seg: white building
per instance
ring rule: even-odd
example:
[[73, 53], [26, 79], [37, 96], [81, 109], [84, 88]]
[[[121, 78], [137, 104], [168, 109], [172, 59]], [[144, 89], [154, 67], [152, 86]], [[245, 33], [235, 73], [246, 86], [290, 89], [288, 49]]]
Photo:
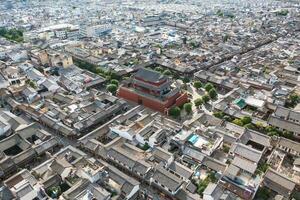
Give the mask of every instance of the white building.
[[104, 35], [108, 33], [112, 30], [112, 27], [109, 25], [96, 25], [94, 26], [84, 26], [80, 27], [79, 33], [81, 37], [99, 37]]

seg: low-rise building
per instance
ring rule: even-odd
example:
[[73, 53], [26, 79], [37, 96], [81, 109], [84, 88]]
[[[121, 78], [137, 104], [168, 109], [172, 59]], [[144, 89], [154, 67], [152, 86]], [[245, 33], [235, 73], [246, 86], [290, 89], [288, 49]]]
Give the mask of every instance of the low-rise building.
[[276, 171], [272, 169], [268, 169], [265, 174], [264, 176], [263, 185], [269, 188], [278, 194], [279, 194], [287, 198], [289, 198], [291, 194], [295, 188], [296, 184], [292, 181], [287, 178]]
[[288, 131], [292, 133], [293, 133], [294, 136], [298, 138], [300, 137], [300, 112], [297, 112], [290, 109], [278, 106], [274, 113], [270, 116], [268, 120], [268, 124], [273, 125], [271, 126], [277, 127], [281, 130]]

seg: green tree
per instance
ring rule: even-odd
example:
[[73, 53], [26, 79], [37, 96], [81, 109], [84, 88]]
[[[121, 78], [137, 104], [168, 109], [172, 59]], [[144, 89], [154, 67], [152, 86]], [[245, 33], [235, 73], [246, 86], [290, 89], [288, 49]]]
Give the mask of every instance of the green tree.
[[261, 131], [264, 130], [264, 126], [263, 123], [259, 122], [258, 122], [254, 125], [258, 128], [257, 129]]
[[298, 94], [294, 93], [293, 93], [288, 97], [290, 98], [292, 102], [297, 102], [297, 104], [300, 100], [300, 96]]
[[184, 82], [182, 83], [186, 83], [185, 84], [190, 82], [190, 78], [186, 77], [184, 77], [182, 81]]
[[203, 103], [203, 102], [202, 98], [198, 98], [194, 100], [194, 103], [196, 107], [200, 107]]
[[252, 122], [252, 118], [248, 116], [245, 116], [241, 118], [241, 120], [244, 125], [249, 124]]
[[105, 71], [105, 75], [111, 78], [108, 79], [108, 80], [115, 79], [119, 80], [120, 78], [115, 72], [111, 71], [107, 71], [106, 73]]
[[293, 133], [289, 131], [286, 131], [286, 130], [282, 132], [282, 136], [286, 138], [291, 139], [293, 138]]
[[169, 76], [172, 75], [171, 71], [169, 70], [165, 70], [163, 73], [163, 75]]
[[27, 84], [31, 87], [35, 89], [38, 87], [36, 85], [35, 82], [31, 81], [33, 80], [28, 79], [24, 82]]
[[184, 109], [189, 115], [192, 111], [192, 104], [190, 103], [185, 103], [184, 105]]
[[147, 151], [150, 147], [148, 143], [146, 142], [142, 147], [141, 149], [145, 151]]
[[268, 132], [274, 132], [272, 131], [276, 132], [276, 128], [270, 125], [266, 127], [265, 126], [265, 131]]
[[117, 90], [118, 86], [117, 88], [117, 85], [113, 84], [109, 84], [109, 86], [108, 84], [106, 88], [107, 90], [108, 91], [114, 94]]
[[203, 95], [202, 98], [202, 99], [204, 103], [208, 103], [210, 99], [211, 98], [207, 95]]
[[206, 83], [208, 84], [205, 84], [204, 89], [208, 92], [215, 87], [210, 83]]
[[255, 126], [253, 124], [249, 123], [244, 125], [245, 128], [254, 130], [255, 128]]
[[178, 118], [180, 116], [181, 112], [180, 108], [176, 106], [177, 107], [172, 107], [169, 111], [169, 115], [175, 117], [173, 118]]
[[218, 180], [217, 179], [214, 172], [211, 171], [210, 173], [209, 171], [208, 178], [211, 180], [209, 181], [214, 183]]
[[96, 73], [100, 75], [103, 75], [104, 73], [104, 71], [99, 67], [96, 68]]
[[268, 134], [266, 135], [271, 136], [279, 136], [279, 133], [276, 131], [271, 131], [266, 133]]
[[298, 94], [294, 93], [290, 94], [286, 102], [286, 103], [285, 107], [290, 108], [294, 108], [299, 102], [300, 104], [300, 96]]
[[196, 89], [198, 89], [202, 87], [202, 83], [199, 81], [195, 81], [194, 84], [193, 84]]
[[105, 77], [106, 81], [108, 81], [109, 82], [112, 78], [110, 75], [108, 75]]
[[110, 83], [115, 85], [118, 86], [119, 86], [119, 81], [115, 79], [111, 79]]
[[231, 116], [225, 115], [223, 118], [224, 120], [229, 122], [233, 121], [233, 118]]
[[215, 89], [213, 88], [211, 89], [210, 89], [208, 93], [211, 99], [215, 99], [218, 95]]
[[23, 32], [22, 30], [14, 29], [10, 29], [0, 28], [0, 36], [1, 36], [9, 40], [17, 42], [23, 42]]
[[158, 72], [162, 72], [164, 70], [160, 67], [155, 67], [155, 69], [154, 70]]
[[278, 11], [277, 10], [276, 15], [283, 16], [287, 16], [289, 12], [289, 11], [285, 9], [283, 10]]
[[215, 173], [211, 172], [210, 171], [208, 175], [204, 180], [200, 180], [197, 185], [197, 193], [202, 197], [204, 191], [208, 185], [208, 184], [212, 182], [213, 183], [215, 183], [217, 180], [216, 176], [215, 178]]
[[36, 87], [35, 83], [31, 81], [30, 83], [29, 81], [29, 85], [33, 88], [37, 88]]
[[222, 150], [224, 151], [222, 152], [228, 153], [230, 149], [230, 148], [231, 147], [227, 146], [224, 145]]
[[260, 175], [266, 172], [269, 167], [269, 163], [268, 165], [265, 161], [264, 163], [259, 163], [255, 173], [257, 174], [261, 174]]
[[213, 115], [214, 116], [220, 119], [224, 119], [222, 118], [226, 115], [225, 114], [224, 112], [217, 112], [213, 113]]
[[243, 126], [244, 125], [242, 121], [239, 119], [235, 119], [231, 122], [239, 126]]
[[60, 196], [61, 192], [61, 187], [59, 186], [55, 186], [51, 187], [48, 191], [48, 195], [52, 197], [52, 198], [56, 198]]
[[202, 197], [204, 191], [210, 182], [209, 178], [206, 178], [206, 179], [199, 181], [199, 183], [197, 185], [197, 193]]
[[216, 16], [223, 17], [224, 15], [224, 13], [220, 10], [218, 10], [216, 14], [218, 15]]
[[271, 191], [265, 187], [260, 187], [257, 192], [255, 196], [255, 199], [260, 200], [265, 200], [270, 198], [271, 196]]

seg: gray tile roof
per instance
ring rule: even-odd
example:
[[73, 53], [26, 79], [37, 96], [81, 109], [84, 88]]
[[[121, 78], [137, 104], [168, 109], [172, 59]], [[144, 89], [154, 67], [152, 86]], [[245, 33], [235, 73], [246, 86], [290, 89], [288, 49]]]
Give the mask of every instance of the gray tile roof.
[[288, 139], [281, 137], [280, 138], [278, 144], [279, 145], [286, 147], [295, 151], [299, 153], [300, 153], [300, 144], [298, 142]]
[[152, 166], [148, 163], [142, 160], [137, 160], [133, 168], [134, 173], [135, 172], [138, 172], [140, 175], [144, 175], [148, 172], [151, 167]]
[[181, 176], [187, 179], [188, 179], [192, 176], [194, 172], [192, 170], [185, 166], [175, 161], [173, 162], [169, 165], [169, 169], [175, 172]]
[[190, 157], [195, 160], [199, 160], [197, 161], [202, 162], [204, 160], [205, 156], [206, 155], [201, 152], [195, 149], [191, 148], [187, 146], [186, 146], [183, 151], [183, 154]]
[[232, 164], [246, 171], [247, 171], [252, 174], [254, 173], [257, 167], [257, 164], [254, 163], [250, 161], [237, 156], [236, 156], [232, 162]]
[[153, 151], [153, 153], [152, 151], [154, 157], [160, 161], [164, 161], [167, 162], [173, 155], [167, 151], [163, 149], [160, 147], [156, 147]]
[[128, 152], [123, 151], [120, 149], [116, 147], [114, 147], [109, 150], [108, 149], [107, 155], [114, 158], [115, 159], [131, 168], [133, 168], [135, 166], [136, 160], [130, 156], [130, 155], [126, 153]]
[[275, 111], [274, 114], [277, 116], [286, 118], [289, 114], [290, 110], [286, 108], [279, 106], [278, 106]]
[[232, 175], [233, 177], [237, 176], [237, 174], [241, 171], [239, 170], [241, 169], [236, 166], [232, 164], [230, 164], [224, 173], [224, 175], [231, 177]]
[[256, 143], [260, 144], [266, 147], [271, 147], [271, 138], [268, 136], [264, 134], [260, 133], [259, 132], [247, 129], [244, 133], [244, 134], [241, 135], [240, 140], [243, 144], [247, 144], [248, 141], [252, 141]]
[[299, 133], [300, 133], [300, 124], [297, 124], [293, 122], [286, 120], [280, 118], [276, 116], [270, 116], [268, 120], [268, 124], [269, 124], [273, 126], [278, 127], [282, 129], [284, 129], [288, 131]]
[[126, 192], [126, 194], [130, 194], [127, 192], [132, 192], [128, 190], [132, 189], [135, 186], [140, 184], [140, 182], [118, 170], [118, 169], [111, 165], [108, 165], [108, 167], [109, 177], [113, 180], [120, 185], [121, 185], [121, 189], [125, 191], [123, 192]]
[[164, 170], [163, 166], [160, 164], [156, 166], [155, 171], [152, 178], [161, 184], [170, 189], [173, 191], [175, 191], [183, 184], [183, 180], [173, 174], [169, 172], [165, 169]]
[[224, 163], [220, 161], [210, 157], [205, 157], [203, 161], [203, 165], [204, 165], [213, 170], [219, 172], [224, 172], [226, 168], [227, 165]]
[[296, 185], [293, 181], [289, 180], [288, 178], [283, 175], [280, 174], [276, 171], [270, 168], [269, 168], [265, 174], [264, 179], [264, 181], [263, 181], [266, 186], [280, 194], [286, 197], [288, 197], [290, 194], [294, 189]]
[[142, 69], [139, 69], [135, 75], [135, 77], [142, 79], [146, 81], [153, 82], [159, 82], [167, 78], [158, 72], [144, 68], [140, 68]]
[[258, 163], [262, 156], [262, 152], [261, 152], [243, 144], [239, 143], [238, 143], [234, 145], [233, 145], [231, 150], [233, 153], [238, 155], [242, 157], [252, 161]]
[[223, 190], [218, 185], [213, 183], [209, 183], [209, 184], [205, 189], [203, 193], [203, 195], [208, 195], [212, 197], [217, 200], [218, 199], [222, 196], [223, 192]]

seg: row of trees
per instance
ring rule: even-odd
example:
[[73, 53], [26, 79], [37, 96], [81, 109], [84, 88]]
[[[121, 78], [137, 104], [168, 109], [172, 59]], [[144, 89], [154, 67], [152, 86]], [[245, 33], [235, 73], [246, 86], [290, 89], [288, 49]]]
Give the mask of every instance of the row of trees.
[[195, 81], [193, 84], [196, 89], [204, 88], [207, 93], [200, 98], [195, 99], [194, 102], [195, 106], [198, 107], [199, 107], [204, 104], [208, 103], [210, 99], [216, 99], [218, 95], [213, 85], [210, 83], [205, 84], [204, 87], [203, 86], [203, 84], [199, 81]]
[[121, 78], [114, 73], [115, 72], [110, 71], [106, 71], [104, 70], [100, 67], [96, 65], [89, 63], [85, 61], [81, 60], [75, 58], [74, 61], [75, 65], [76, 65], [82, 69], [84, 69], [96, 74], [101, 75], [99, 76], [105, 77], [108, 82], [106, 89], [107, 91], [113, 94], [115, 94], [118, 88], [119, 84], [118, 78], [119, 79]]
[[157, 66], [159, 67], [155, 67], [154, 70], [162, 74], [167, 76], [171, 76], [172, 74], [172, 72], [171, 71], [167, 69], [165, 70], [161, 67]]
[[0, 36], [5, 38], [11, 41], [19, 42], [23, 42], [24, 40], [23, 35], [23, 31], [18, 29], [12, 29], [0, 28]]
[[[204, 104], [208, 103], [210, 100], [211, 99], [216, 99], [218, 95], [213, 85], [210, 83], [205, 84], [204, 87], [203, 86], [203, 84], [199, 81], [195, 81], [193, 84], [193, 86], [197, 89], [204, 88], [207, 93], [200, 98], [195, 99], [193, 103], [197, 108]], [[169, 115], [175, 117], [173, 118], [177, 118], [179, 117], [181, 113], [181, 109], [178, 107], [174, 107], [170, 109], [169, 114]], [[182, 108], [186, 111], [187, 114], [190, 114], [192, 111], [192, 104], [191, 102], [189, 103], [184, 104]]]
[[278, 12], [277, 10], [276, 15], [283, 16], [287, 16], [289, 12], [289, 11], [285, 9], [279, 11]]
[[216, 117], [243, 127], [257, 131], [261, 132], [269, 136], [279, 136], [291, 139], [293, 138], [293, 134], [291, 132], [287, 131], [281, 131], [277, 128], [273, 126], [270, 125], [266, 126], [259, 122], [255, 123], [253, 123], [253, 121], [251, 117], [249, 116], [245, 116], [241, 118], [235, 118], [225, 114], [224, 112], [216, 112], [212, 114]]
[[[181, 111], [180, 107], [176, 106], [174, 107], [172, 107], [169, 111], [169, 115], [175, 117], [173, 118], [177, 118], [181, 115]], [[192, 111], [192, 103], [185, 103], [182, 108], [183, 109], [184, 109], [187, 114], [190, 114]]]
[[99, 75], [106, 78], [108, 80], [116, 79], [116, 80], [120, 79], [120, 77], [112, 71], [108, 70], [106, 71], [104, 70], [100, 67], [96, 65], [90, 63], [83, 60], [78, 59], [74, 58], [74, 64], [80, 68], [83, 69], [87, 70], [91, 72]]
[[[203, 84], [199, 81], [195, 81], [193, 84], [193, 85], [197, 90], [203, 87], [207, 93], [208, 97], [212, 99], [216, 99], [218, 95], [215, 88], [214, 87], [211, 83], [208, 83], [203, 86]], [[207, 100], [207, 97], [204, 97], [205, 100]], [[209, 99], [208, 100], [209, 102]]]

